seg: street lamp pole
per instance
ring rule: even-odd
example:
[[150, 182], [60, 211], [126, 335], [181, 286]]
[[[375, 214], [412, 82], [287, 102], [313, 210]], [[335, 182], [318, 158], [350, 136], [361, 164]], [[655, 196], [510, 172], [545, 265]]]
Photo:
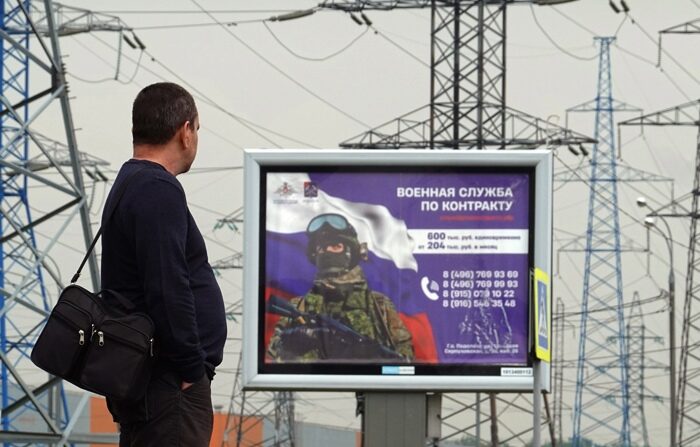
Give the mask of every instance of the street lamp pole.
[[[655, 228], [659, 234], [663, 237], [668, 247], [670, 264], [668, 281], [669, 293], [669, 321], [670, 355], [669, 359], [670, 379], [670, 445], [673, 447], [677, 446], [676, 433], [677, 422], [676, 381], [675, 342], [675, 277], [673, 257], [673, 241], [670, 227], [666, 219], [660, 215], [656, 215], [663, 223], [666, 228], [667, 233], [665, 233], [658, 228], [653, 217], [646, 217], [644, 223], [647, 228]], [[648, 206], [645, 199], [641, 197], [637, 199], [637, 203], [640, 207], [644, 207]]]

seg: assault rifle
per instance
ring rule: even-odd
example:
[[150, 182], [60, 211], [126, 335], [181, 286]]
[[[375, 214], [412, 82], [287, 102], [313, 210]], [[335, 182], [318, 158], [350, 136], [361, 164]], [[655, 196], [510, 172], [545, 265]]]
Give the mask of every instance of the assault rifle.
[[[382, 359], [405, 360], [400, 354], [371, 338], [364, 336], [345, 324], [329, 316], [318, 314], [313, 314], [302, 312], [287, 301], [273, 294], [269, 299], [266, 307], [267, 311], [273, 314], [288, 318], [297, 322], [302, 326], [329, 331], [337, 337], [337, 341], [353, 351], [360, 351], [364, 354], [361, 358], [365, 356], [370, 359]], [[292, 331], [297, 330], [296, 326], [286, 330]], [[353, 359], [357, 358], [357, 355], [350, 358]]]

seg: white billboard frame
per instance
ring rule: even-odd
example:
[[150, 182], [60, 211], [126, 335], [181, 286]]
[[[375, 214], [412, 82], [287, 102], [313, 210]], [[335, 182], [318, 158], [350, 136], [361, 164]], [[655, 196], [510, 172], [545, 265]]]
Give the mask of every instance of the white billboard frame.
[[[503, 168], [522, 167], [534, 169], [534, 240], [533, 267], [548, 272], [552, 272], [552, 184], [553, 162], [551, 150], [502, 151], [494, 150], [455, 151], [418, 149], [412, 150], [275, 149], [246, 149], [244, 153], [244, 215], [243, 298], [242, 387], [251, 390], [308, 390], [349, 391], [355, 390], [434, 391], [438, 392], [457, 391], [531, 392], [534, 388], [534, 374], [538, 368], [516, 368], [505, 366], [501, 368], [501, 375], [402, 375], [306, 374], [279, 374], [259, 373], [258, 366], [261, 361], [259, 348], [260, 320], [260, 248], [261, 232], [265, 232], [265, 223], [260, 221], [261, 168], [273, 166], [298, 166], [329, 167], [358, 166], [424, 167], [428, 170], [432, 167]], [[548, 362], [540, 362], [538, 365], [544, 391], [550, 390], [550, 368]], [[532, 361], [536, 362], [532, 340], [533, 324], [528, 328]], [[532, 299], [532, 280], [530, 280], [530, 302]]]

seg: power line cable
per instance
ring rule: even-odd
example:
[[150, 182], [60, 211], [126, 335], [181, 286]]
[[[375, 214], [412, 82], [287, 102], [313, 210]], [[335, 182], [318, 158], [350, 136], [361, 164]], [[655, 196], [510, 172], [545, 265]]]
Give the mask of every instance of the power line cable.
[[[557, 7], [551, 6], [549, 9], [554, 11], [578, 27], [584, 30], [594, 37], [599, 34], [587, 27], [586, 27], [579, 22], [558, 9]], [[645, 62], [655, 67], [660, 68], [656, 63], [634, 53], [622, 47], [615, 42], [613, 45], [621, 51]], [[661, 70], [662, 72], [673, 85], [677, 89], [687, 98], [690, 100], [690, 98], [664, 70]], [[656, 45], [656, 41], [644, 30], [643, 30], [649, 39]], [[642, 29], [636, 20], [630, 15], [631, 21]], [[671, 57], [672, 60], [677, 63], [677, 61]], [[664, 50], [666, 54], [668, 53]]]
[[[116, 78], [113, 77], [108, 77], [100, 79], [87, 79], [79, 76], [75, 74], [71, 71], [67, 71], [67, 75], [82, 82], [95, 84], [112, 81]], [[110, 62], [106, 60], [103, 56], [92, 50], [92, 49], [85, 45], [77, 39], [73, 39], [73, 41], [97, 58], [103, 62], [110, 67], [115, 68], [115, 66]]]
[[89, 79], [81, 77], [71, 72], [66, 72], [66, 74], [70, 77], [75, 79], [81, 82], [93, 84], [98, 84], [115, 80], [114, 77], [107, 77], [99, 79]]
[[296, 52], [286, 45], [282, 41], [273, 31], [269, 26], [266, 21], [262, 21], [264, 26], [279, 45], [292, 55], [300, 59], [313, 62], [319, 62], [326, 61], [342, 53], [348, 49], [358, 41], [369, 31], [369, 27], [366, 27], [364, 31], [354, 38], [347, 44], [340, 49], [326, 56], [315, 58], [302, 55]]
[[561, 46], [554, 40], [540, 23], [535, 12], [533, 4], [529, 4], [530, 8], [534, 22], [540, 30], [549, 41], [553, 45], [560, 51], [565, 54], [569, 56], [578, 60], [585, 61], [590, 61], [596, 59], [598, 55], [594, 55], [590, 57], [582, 57], [570, 52]]
[[[700, 80], [696, 77], [682, 64], [678, 61], [667, 51], [661, 47], [661, 51], [673, 62], [675, 63], [677, 67], [687, 75], [694, 81], [700, 85]], [[657, 45], [657, 40], [639, 23], [640, 22], [630, 15], [633, 24], [635, 24], [650, 41], [655, 45]]]
[[[657, 157], [657, 153], [651, 149], [651, 148], [644, 132], [643, 132], [641, 127], [637, 136], [626, 142], [622, 143], [619, 149], [621, 154], [622, 148], [626, 147], [640, 137], [646, 145], [650, 156], [653, 162], [657, 172], [663, 172], [660, 161]], [[623, 67], [627, 69], [629, 76], [631, 76], [635, 83], [640, 94], [647, 104], [651, 102], [648, 97], [645, 90], [646, 84], [638, 79], [637, 72], [629, 63], [627, 58], [623, 56], [621, 59], [623, 63]], [[675, 144], [671, 144], [670, 146], [675, 153], [679, 154], [680, 152]], [[665, 127], [662, 128], [671, 142], [673, 140], [667, 132]], [[685, 96], [683, 91], [679, 90], [680, 93]]]
[[[555, 157], [568, 169], [577, 177], [589, 188], [593, 188], [593, 187], [588, 180], [583, 178], [580, 173], [576, 170], [574, 170], [570, 167], [555, 153]], [[638, 220], [633, 216], [622, 208], [618, 208], [619, 212], [630, 218], [633, 224], [640, 224]], [[568, 289], [571, 296], [576, 296], [565, 281], [563, 281], [563, 285]], [[682, 247], [687, 248], [686, 246], [681, 243], [677, 241], [673, 240], [673, 243]], [[569, 251], [565, 251], [567, 258], [571, 260], [571, 255]], [[651, 279], [657, 287], [659, 287], [655, 280], [652, 277]], [[581, 274], [580, 269], [577, 273]], [[555, 236], [556, 239], [556, 233]]]
[[613, 42], [613, 46], [624, 53], [629, 55], [637, 59], [654, 67], [658, 68], [655, 62], [650, 59], [648, 59], [645, 57], [631, 51], [618, 45], [617, 42]]
[[[393, 36], [404, 41], [413, 43], [414, 44], [429, 48], [431, 46], [430, 43], [409, 37], [406, 36], [395, 32], [387, 31], [382, 32], [386, 34]], [[379, 31], [375, 29], [375, 32]]]
[[418, 62], [425, 67], [430, 68], [430, 65], [426, 63], [423, 59], [421, 59], [416, 56], [411, 52], [390, 38], [378, 29], [373, 24], [371, 27], [374, 31], [375, 35], [378, 35], [407, 55]]
[[[147, 56], [151, 57], [151, 61], [155, 63], [189, 87], [195, 93], [194, 96], [201, 101], [229, 116], [254, 133], [279, 148], [280, 145], [256, 130], [251, 128], [254, 127], [260, 129], [271, 134], [307, 147], [315, 148], [315, 146], [297, 139], [280, 133], [251, 121], [235, 114], [226, 109], [204, 94], [197, 88], [163, 63], [155, 58], [150, 52], [144, 50]], [[90, 36], [96, 39], [116, 52], [120, 51], [111, 45], [90, 32]], [[160, 79], [165, 80], [163, 76], [145, 67], [142, 68]], [[123, 55], [126, 59], [135, 62], [134, 59], [127, 55]], [[239, 149], [242, 146], [238, 145]]]
[[208, 167], [194, 168], [190, 169], [189, 173], [195, 174], [200, 173], [210, 173], [223, 171], [227, 171], [242, 170], [244, 166], [227, 166], [223, 167]]
[[[567, 169], [571, 171], [574, 176], [578, 178], [580, 182], [584, 184], [589, 189], [593, 190], [593, 185], [591, 185], [590, 181], [582, 176], [581, 173], [575, 170], [571, 167], [555, 152], [554, 155], [557, 160]], [[618, 212], [631, 219], [632, 222], [636, 222], [640, 225], [644, 225], [640, 222], [639, 222], [637, 217], [626, 211], [618, 206]], [[611, 205], [613, 204], [611, 200], [606, 198], [601, 198], [601, 201], [607, 202]]]
[[187, 86], [199, 96], [204, 101], [211, 106], [232, 117], [249, 130], [273, 145], [277, 147], [282, 147], [278, 143], [266, 136], [256, 129], [245, 120], [238, 116], [232, 113], [215, 102], [173, 70], [168, 67], [148, 51], [145, 51], [152, 61], [158, 65], [171, 75]]
[[[170, 29], [193, 28], [209, 27], [216, 26], [220, 24], [208, 22], [206, 23], [178, 24], [164, 25], [148, 25], [130, 28], [133, 30], [153, 30]], [[251, 19], [249, 20], [243, 20], [227, 22], [224, 22], [224, 25], [229, 26], [235, 26], [245, 24], [262, 23], [269, 19]]]
[[290, 75], [256, 50], [217, 19], [196, 0], [190, 0], [194, 4], [209, 16], [214, 22], [218, 23], [223, 30], [242, 45], [273, 69], [315, 98], [349, 119], [367, 128], [371, 127], [366, 123], [339, 108], [313, 91]]
[[620, 46], [613, 42], [613, 46], [622, 52], [646, 63], [658, 69], [678, 91], [683, 96], [689, 101], [693, 100], [668, 73], [660, 67], [654, 62], [628, 50]]
[[[573, 316], [579, 316], [585, 313], [583, 312], [564, 312], [562, 313], [556, 313], [553, 315], [553, 319], [566, 318]], [[648, 303], [652, 303], [657, 301], [666, 299], [664, 295], [661, 295], [653, 297], [648, 298], [638, 301], [639, 305], [643, 305]], [[586, 314], [608, 311], [618, 309], [618, 308], [618, 306], [609, 306], [602, 308], [596, 308], [592, 310], [588, 310]], [[630, 308], [638, 303], [633, 302], [629, 302], [619, 306], [619, 308]]]
[[[599, 361], [608, 360], [614, 361], [619, 359], [619, 355], [615, 354], [610, 354], [608, 355], [604, 355], [592, 357], [591, 360], [595, 360]], [[645, 354], [668, 354], [671, 348], [658, 348], [656, 349], [645, 350]], [[675, 350], [678, 351], [682, 348], [680, 347], [676, 347]]]
[[[79, 40], [74, 37], [74, 42], [81, 46], [100, 60], [104, 62], [108, 66], [112, 68], [116, 68], [115, 65], [105, 59], [99, 54], [83, 44]], [[242, 149], [241, 145], [233, 141], [213, 130], [205, 127], [204, 130], [219, 138], [238, 149]], [[107, 47], [118, 53], [118, 49], [112, 46], [92, 33], [88, 34]], [[144, 70], [162, 80], [166, 80], [163, 76], [143, 66]], [[135, 60], [126, 55], [123, 55], [125, 59], [135, 63]], [[143, 85], [133, 80], [131, 82], [140, 87], [144, 87]], [[67, 73], [77, 79], [79, 79], [78, 77]]]
[[144, 51], [142, 50], [141, 50], [137, 61], [136, 64], [134, 71], [127, 81], [122, 81], [118, 79], [117, 80], [117, 81], [124, 85], [127, 85], [133, 82], [138, 72], [141, 67]]
[[614, 34], [613, 37], [617, 38], [618, 35], [623, 26], [626, 22], [629, 16], [627, 15], [629, 14], [625, 14]]
[[[220, 134], [212, 129], [205, 127], [204, 130], [209, 133], [238, 149], [242, 149], [241, 145]], [[81, 43], [79, 39], [74, 39], [74, 42], [81, 46], [97, 58], [102, 61], [108, 66], [112, 68], [116, 68], [115, 65], [105, 59], [99, 54], [87, 46]], [[114, 51], [118, 52], [118, 50], [101, 39], [98, 38], [92, 34], [89, 34], [101, 43]], [[164, 77], [143, 66], [144, 70], [155, 76], [161, 80], [166, 80]], [[144, 87], [143, 85], [133, 80], [131, 82], [140, 87]], [[68, 72], [68, 75], [82, 81], [82, 79]], [[135, 62], [131, 57], [124, 56], [128, 61]], [[109, 78], [109, 80], [113, 80], [113, 78]], [[83, 81], [87, 82], [88, 80]]]
[[598, 34], [572, 18], [561, 11], [556, 7], [550, 5], [549, 9], [554, 11], [578, 27], [589, 33], [590, 35], [594, 36], [598, 35]]
[[[106, 10], [104, 11], [96, 11], [96, 13], [101, 14], [156, 14], [160, 15], [167, 14], [185, 14], [189, 15], [194, 14], [206, 14], [206, 12], [194, 10]], [[216, 14], [236, 14], [240, 13], [244, 14], [249, 13], [286, 13], [293, 12], [296, 10], [290, 9], [230, 9], [226, 10], [208, 10], [208, 12]]]

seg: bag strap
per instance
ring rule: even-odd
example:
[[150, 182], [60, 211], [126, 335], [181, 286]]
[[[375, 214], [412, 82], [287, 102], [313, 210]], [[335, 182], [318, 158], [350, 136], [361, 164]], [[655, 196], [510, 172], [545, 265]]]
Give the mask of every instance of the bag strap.
[[99, 292], [95, 295], [104, 297], [105, 294], [108, 293], [112, 295], [116, 300], [125, 310], [130, 311], [135, 310], [136, 306], [128, 299], [123, 295], [111, 289], [104, 289]]
[[[114, 213], [130, 181], [134, 175], [145, 168], [144, 166], [139, 166], [138, 168], [128, 175], [115, 193], [113, 205], [104, 216], [105, 216], [104, 222], [109, 221]], [[80, 276], [82, 270], [102, 233], [102, 226], [100, 226], [79, 267], [76, 273], [71, 279], [70, 283], [72, 284], [76, 283]]]

